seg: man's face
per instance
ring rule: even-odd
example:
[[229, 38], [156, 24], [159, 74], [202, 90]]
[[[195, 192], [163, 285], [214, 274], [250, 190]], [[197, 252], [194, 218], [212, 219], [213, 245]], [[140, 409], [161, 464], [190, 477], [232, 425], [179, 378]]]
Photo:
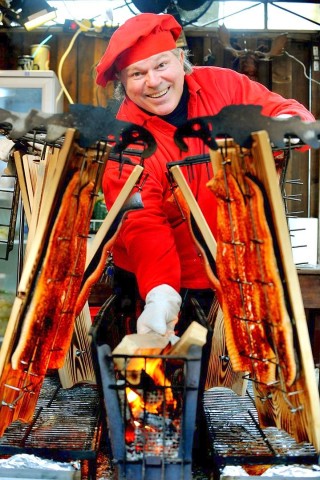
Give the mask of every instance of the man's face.
[[182, 95], [184, 80], [183, 57], [183, 51], [178, 57], [171, 51], [166, 51], [130, 65], [120, 72], [120, 79], [124, 87], [128, 97], [141, 108], [146, 110], [151, 113], [158, 115], [166, 115], [171, 113], [177, 106]]

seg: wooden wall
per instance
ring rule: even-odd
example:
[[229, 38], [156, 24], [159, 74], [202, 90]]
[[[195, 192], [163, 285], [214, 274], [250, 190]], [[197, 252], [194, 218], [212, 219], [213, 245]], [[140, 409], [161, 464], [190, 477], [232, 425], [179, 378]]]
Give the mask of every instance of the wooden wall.
[[[53, 33], [49, 43], [51, 49], [50, 68], [58, 73], [59, 62], [74, 39], [74, 44], [66, 57], [61, 71], [64, 84], [73, 102], [105, 106], [113, 91], [112, 85], [105, 89], [95, 86], [95, 67], [104, 52], [108, 42], [107, 36], [83, 32], [76, 37], [74, 32], [65, 32], [61, 30], [47, 30], [39, 29], [30, 33], [19, 29], [0, 30], [0, 69], [16, 69], [18, 55], [30, 54], [30, 45], [41, 42], [49, 33]], [[271, 89], [288, 98], [295, 98], [309, 108], [317, 119], [320, 119], [319, 84], [310, 81], [306, 78], [301, 64], [284, 54], [269, 61], [260, 61], [258, 69], [259, 81]], [[303, 212], [300, 216], [319, 216], [319, 151], [314, 151], [310, 154], [295, 154], [288, 173], [289, 178], [299, 178], [303, 182], [301, 201], [298, 206], [298, 210]], [[207, 63], [235, 69], [235, 57], [219, 43], [217, 29], [198, 30], [187, 27], [185, 32], [192, 63], [202, 65]], [[285, 50], [305, 65], [307, 74], [311, 71], [314, 79], [320, 82], [320, 72], [312, 72], [312, 46], [319, 43], [319, 35], [314, 33], [295, 32], [289, 34]], [[244, 49], [257, 50], [263, 45], [266, 49], [270, 49], [273, 39], [282, 32], [269, 32], [233, 31], [231, 36], [232, 44]], [[288, 185], [288, 193], [297, 193], [293, 188]], [[66, 97], [64, 103], [67, 112], [69, 103]]]

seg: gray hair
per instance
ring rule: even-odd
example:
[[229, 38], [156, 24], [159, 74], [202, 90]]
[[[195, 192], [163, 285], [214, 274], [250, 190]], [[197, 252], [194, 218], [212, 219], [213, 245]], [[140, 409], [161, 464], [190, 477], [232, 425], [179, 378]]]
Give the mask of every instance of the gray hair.
[[[189, 59], [190, 53], [190, 52], [183, 49], [179, 47], [172, 50], [171, 51], [178, 59], [180, 56], [182, 50], [184, 53], [183, 68], [186, 75], [192, 73], [193, 66]], [[119, 81], [117, 81], [115, 85], [114, 92], [114, 98], [119, 101], [123, 100], [125, 96], [125, 90], [123, 84]]]

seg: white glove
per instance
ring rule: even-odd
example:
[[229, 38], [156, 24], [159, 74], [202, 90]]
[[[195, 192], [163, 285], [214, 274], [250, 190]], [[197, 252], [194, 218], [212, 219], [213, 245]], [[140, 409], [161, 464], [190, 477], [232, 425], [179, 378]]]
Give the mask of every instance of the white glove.
[[174, 327], [178, 319], [178, 316], [182, 300], [177, 291], [167, 284], [163, 284], [153, 288], [147, 295], [144, 309], [137, 321], [137, 334], [145, 334], [152, 331], [160, 334], [171, 336], [174, 332]]

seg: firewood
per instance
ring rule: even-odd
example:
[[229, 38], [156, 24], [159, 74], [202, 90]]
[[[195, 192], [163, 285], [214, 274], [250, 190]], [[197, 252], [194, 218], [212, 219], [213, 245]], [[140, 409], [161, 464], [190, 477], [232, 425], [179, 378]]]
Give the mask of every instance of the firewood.
[[145, 355], [146, 353], [151, 354], [150, 350], [153, 351], [152, 355], [159, 355], [168, 344], [170, 340], [166, 337], [155, 333], [149, 333], [147, 334], [132, 334], [126, 335], [117, 347], [113, 350], [112, 355], [114, 356], [113, 360], [115, 365], [119, 370], [128, 369], [129, 358], [133, 355]]
[[207, 329], [194, 320], [178, 341], [173, 346], [170, 342], [168, 337], [162, 336], [155, 333], [127, 335], [113, 351], [113, 360], [117, 369], [120, 370], [129, 382], [135, 385], [140, 384], [142, 371], [153, 370], [156, 368], [156, 363], [159, 363], [159, 369], [162, 359], [152, 358], [159, 355], [165, 355], [166, 357], [175, 356], [183, 357], [186, 356], [191, 345], [198, 345], [202, 346], [206, 343]]
[[167, 337], [154, 333], [149, 333], [147, 334], [134, 334], [126, 335], [117, 347], [113, 351], [113, 360], [116, 367], [129, 382], [134, 385], [138, 385], [141, 381], [141, 372], [147, 370], [147, 359], [155, 355], [160, 355], [170, 341]]
[[182, 357], [187, 355], [189, 348], [193, 345], [197, 345], [202, 347], [206, 342], [207, 334], [208, 330], [203, 326], [199, 322], [193, 321], [186, 330], [183, 334], [178, 342], [173, 345], [170, 349], [165, 352], [169, 356], [180, 356]]

